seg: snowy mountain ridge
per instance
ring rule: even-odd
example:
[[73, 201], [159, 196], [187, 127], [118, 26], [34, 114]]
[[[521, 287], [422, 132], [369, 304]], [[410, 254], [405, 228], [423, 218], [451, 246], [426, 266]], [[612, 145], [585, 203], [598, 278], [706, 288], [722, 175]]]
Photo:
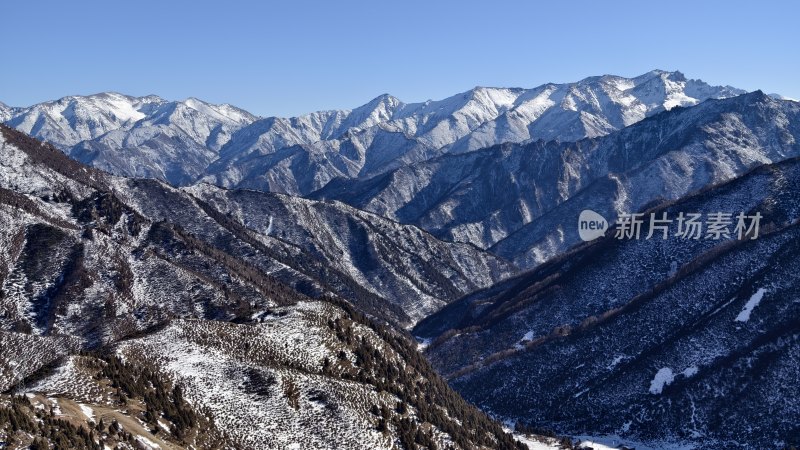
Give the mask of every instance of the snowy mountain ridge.
[[214, 105], [192, 98], [182, 101], [168, 101], [156, 96], [133, 97], [116, 93], [103, 93], [87, 96], [71, 96], [25, 108], [0, 108], [0, 115], [8, 125], [52, 144], [78, 159], [120, 174], [170, 180], [178, 184], [189, 181], [199, 175], [196, 170], [214, 159], [217, 151], [230, 137], [231, 133], [256, 119], [250, 113], [226, 104]]
[[[4, 109], [10, 126], [63, 148], [70, 147], [84, 141], [98, 138], [111, 131], [122, 130], [131, 130], [136, 126], [141, 126], [138, 122], [144, 120], [149, 124], [159, 124], [175, 123], [180, 126], [188, 125], [186, 131], [203, 143], [209, 136], [211, 131], [201, 128], [214, 122], [227, 125], [244, 124], [256, 119], [251, 114], [227, 104], [213, 105], [194, 98], [189, 98], [183, 101], [168, 101], [154, 95], [134, 97], [113, 92], [106, 92], [97, 94], [84, 96], [69, 96], [56, 100], [37, 104], [27, 108], [13, 108], [2, 105], [0, 110]], [[208, 121], [191, 123], [192, 114], [207, 116]], [[179, 123], [180, 118], [188, 121]]]
[[728, 86], [711, 86], [699, 80], [687, 79], [682, 73], [656, 70], [631, 78], [608, 75], [587, 78], [576, 83], [548, 84], [531, 89], [478, 87], [442, 100], [407, 104], [386, 93], [355, 109], [320, 111], [293, 118], [260, 118], [228, 104], [214, 105], [192, 98], [175, 103], [156, 96], [134, 97], [113, 93], [67, 97], [22, 109], [0, 105], [0, 119], [12, 127], [52, 143], [80, 161], [119, 175], [155, 178], [178, 185], [190, 184], [200, 179], [218, 185], [304, 195], [319, 189], [336, 177], [361, 178], [447, 153], [465, 152], [505, 142], [524, 142], [537, 139], [569, 141], [604, 135], [674, 106], [690, 106], [711, 98], [731, 97], [745, 92]]
[[571, 141], [604, 135], [676, 106], [691, 106], [710, 98], [723, 98], [739, 95], [745, 91], [729, 87], [715, 87], [698, 80], [689, 80], [681, 73], [656, 70], [634, 78], [627, 78], [610, 75], [587, 78], [576, 83], [548, 84], [531, 89], [478, 87], [442, 100], [406, 104], [386, 94], [355, 110], [319, 113], [294, 119], [262, 119], [239, 131], [220, 152], [220, 158], [209, 167], [205, 181], [228, 187], [242, 187], [304, 195], [323, 187], [334, 178], [359, 179], [449, 153], [462, 153], [506, 142], [525, 142], [533, 140], [552, 140]]

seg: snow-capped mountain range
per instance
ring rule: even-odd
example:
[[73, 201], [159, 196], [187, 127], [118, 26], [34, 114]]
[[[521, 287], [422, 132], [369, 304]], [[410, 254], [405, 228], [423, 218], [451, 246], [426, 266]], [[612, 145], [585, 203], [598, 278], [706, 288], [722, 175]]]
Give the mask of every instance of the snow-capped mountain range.
[[654, 202], [674, 200], [701, 188], [733, 178], [760, 164], [774, 162], [800, 155], [800, 103], [775, 99], [757, 91], [732, 98], [706, 101], [693, 107], [672, 109], [602, 137], [572, 142], [535, 142], [523, 144], [506, 144], [459, 154], [452, 154], [405, 166], [367, 179], [334, 181], [311, 196], [320, 199], [335, 199], [404, 223], [416, 224], [444, 240], [472, 243], [513, 261], [521, 267], [532, 267], [580, 242], [574, 220], [582, 209], [593, 209], [612, 221], [621, 213], [635, 212]]
[[24, 108], [0, 107], [0, 118], [9, 125], [53, 144], [79, 160], [118, 175], [156, 178], [179, 186], [202, 180], [225, 187], [237, 187], [304, 195], [321, 188], [334, 178], [361, 178], [448, 153], [466, 152], [500, 143], [545, 140], [569, 141], [605, 135], [665, 109], [693, 105], [710, 98], [735, 96], [744, 92], [731, 87], [711, 86], [699, 80], [688, 80], [682, 73], [657, 70], [632, 78], [608, 75], [588, 78], [575, 83], [548, 84], [531, 89], [479, 87], [443, 100], [409, 104], [385, 94], [353, 110], [321, 111], [294, 118], [260, 118], [229, 105], [213, 105], [194, 99], [176, 102], [153, 96], [131, 97], [114, 93], [69, 97]]
[[[329, 291], [338, 293], [361, 305], [361, 310], [395, 323], [408, 326], [452, 301], [476, 289], [488, 286], [514, 273], [516, 269], [513, 264], [468, 244], [442, 242], [417, 227], [401, 224], [338, 202], [324, 202], [255, 191], [232, 191], [206, 184], [176, 189], [156, 180], [119, 178], [115, 180], [116, 195], [154, 220], [169, 220], [193, 234], [218, 233], [225, 243], [242, 240], [262, 253], [261, 262], [272, 276], [308, 295], [317, 296]], [[46, 177], [32, 176], [28, 180], [12, 171], [7, 177], [18, 189], [33, 189], [38, 196], [53, 196], [56, 188], [47, 185]], [[219, 226], [227, 232], [210, 232]]]

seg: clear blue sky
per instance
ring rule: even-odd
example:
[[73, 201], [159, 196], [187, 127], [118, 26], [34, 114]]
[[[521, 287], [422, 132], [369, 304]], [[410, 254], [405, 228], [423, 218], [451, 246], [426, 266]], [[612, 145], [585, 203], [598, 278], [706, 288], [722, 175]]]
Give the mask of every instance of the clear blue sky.
[[792, 1], [777, 2], [629, 1], [393, 1], [224, 1], [153, 0], [54, 1], [3, 1], [0, 13], [3, 61], [0, 65], [0, 101], [17, 107], [73, 94], [86, 94], [111, 90], [133, 95], [156, 94], [169, 99], [196, 97], [216, 103], [229, 102], [260, 115], [294, 115], [315, 110], [355, 107], [382, 93], [390, 93], [408, 102], [442, 98], [478, 85], [531, 87], [547, 82], [564, 82], [606, 73], [633, 76], [655, 68], [682, 71], [691, 78], [800, 98], [799, 5]]

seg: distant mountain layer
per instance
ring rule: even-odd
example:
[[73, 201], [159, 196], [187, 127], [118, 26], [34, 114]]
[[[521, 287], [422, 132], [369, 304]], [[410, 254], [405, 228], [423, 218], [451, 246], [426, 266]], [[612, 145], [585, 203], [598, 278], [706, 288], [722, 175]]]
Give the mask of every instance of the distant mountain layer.
[[800, 160], [796, 158], [777, 164], [764, 165], [735, 180], [652, 210], [659, 218], [664, 211], [673, 219], [681, 212], [762, 214], [759, 239], [730, 240], [684, 239], [676, 237], [677, 223], [671, 224], [669, 239], [617, 240], [609, 230], [605, 238], [581, 246], [546, 263], [535, 270], [455, 302], [420, 323], [414, 333], [435, 340], [426, 351], [432, 362], [468, 400], [500, 418], [572, 434], [613, 435], [651, 443], [653, 448], [673, 448], [670, 443], [701, 449], [789, 448], [800, 444], [800, 421], [798, 363], [800, 359], [800, 282], [796, 262], [800, 254]]
[[[503, 264], [471, 247], [440, 243], [421, 231], [345, 207], [260, 193], [237, 194], [213, 188], [177, 189], [157, 181], [116, 178], [67, 158], [61, 151], [0, 124], [0, 392], [29, 395], [12, 399], [0, 395], [0, 440], [22, 447], [91, 449], [121, 445], [117, 448], [301, 448], [393, 449], [402, 446], [515, 449], [520, 447], [500, 426], [456, 395], [417, 352], [416, 347], [403, 332], [379, 324], [385, 320], [408, 324], [447, 297], [491, 281], [492, 263], [500, 273]], [[271, 205], [272, 220], [253, 214], [246, 224], [239, 221], [241, 211], [255, 211], [263, 202]], [[325, 233], [338, 220], [348, 232]], [[299, 244], [295, 240], [311, 231], [319, 233]], [[390, 242], [401, 235], [399, 246]]]
[[48, 141], [81, 161], [119, 175], [154, 178], [181, 186], [200, 179], [225, 187], [242, 187], [266, 191], [305, 195], [319, 189], [335, 178], [359, 179], [445, 154], [461, 153], [501, 143], [537, 140], [575, 141], [582, 138], [602, 136], [674, 106], [690, 106], [708, 99], [740, 95], [743, 91], [729, 87], [715, 87], [698, 80], [688, 80], [679, 72], [654, 71], [632, 78], [613, 76], [591, 77], [576, 83], [543, 85], [532, 89], [479, 87], [440, 101], [407, 104], [385, 94], [356, 109], [318, 112], [294, 118], [259, 118], [229, 105], [213, 105], [194, 99], [174, 103], [154, 96], [136, 98], [113, 93], [69, 97], [24, 108], [11, 108], [0, 104], [0, 120], [17, 129]]

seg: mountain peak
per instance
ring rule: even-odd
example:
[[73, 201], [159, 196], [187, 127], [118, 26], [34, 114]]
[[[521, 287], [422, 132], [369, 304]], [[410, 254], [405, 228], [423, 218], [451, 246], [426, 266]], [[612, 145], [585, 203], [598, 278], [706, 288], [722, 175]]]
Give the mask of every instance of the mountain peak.
[[[672, 72], [668, 72], [663, 75], [666, 78], [676, 82], [686, 82], [687, 80], [686, 76], [680, 71], [677, 70]], [[698, 80], [696, 81], [700, 81], [702, 80]]]
[[748, 104], [774, 103], [778, 100], [759, 89], [748, 93], [741, 96], [744, 101]]
[[197, 107], [208, 107], [210, 104], [206, 102], [195, 97], [187, 97], [182, 103], [186, 105], [194, 108]]
[[363, 108], [374, 109], [380, 106], [391, 108], [394, 108], [404, 103], [400, 99], [388, 93], [384, 93], [374, 98], [364, 105], [355, 109]]

